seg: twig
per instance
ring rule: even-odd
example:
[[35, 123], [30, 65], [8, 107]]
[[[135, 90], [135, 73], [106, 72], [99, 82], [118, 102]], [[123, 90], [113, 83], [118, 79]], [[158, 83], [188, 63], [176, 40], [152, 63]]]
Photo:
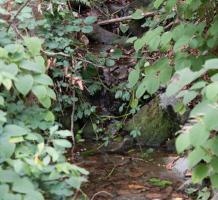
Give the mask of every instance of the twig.
[[20, 7], [15, 15], [9, 24], [8, 28], [7, 29], [8, 32], [10, 28], [13, 23], [16, 19], [17, 17], [21, 12], [28, 4], [31, 0], [26, 0], [26, 2]]
[[[119, 22], [133, 19], [132, 16], [133, 15], [128, 15], [130, 16], [121, 17], [107, 20], [101, 21], [96, 24], [100, 25], [105, 25], [107, 24]], [[148, 13], [144, 13], [143, 16], [146, 17], [154, 16], [156, 13], [157, 12], [146, 12]]]
[[[72, 57], [71, 55], [63, 53], [64, 52], [48, 52], [44, 50], [41, 50], [43, 53], [47, 55], [52, 57], [57, 56], [61, 56], [69, 58]], [[74, 59], [81, 61], [82, 61], [89, 64], [93, 65], [100, 68], [105, 68], [106, 66], [96, 64], [92, 62], [85, 59], [79, 58], [79, 57]]]
[[96, 193], [92, 196], [91, 200], [94, 200], [97, 195], [98, 197], [98, 195], [103, 193], [109, 195], [111, 197], [113, 197], [113, 195], [108, 192], [104, 191], [100, 191]]
[[72, 152], [74, 150], [75, 146], [75, 142], [74, 127], [74, 122], [75, 108], [75, 88], [73, 88], [73, 100], [74, 98], [72, 105], [71, 121], [71, 129], [72, 137], [73, 145], [73, 149]]

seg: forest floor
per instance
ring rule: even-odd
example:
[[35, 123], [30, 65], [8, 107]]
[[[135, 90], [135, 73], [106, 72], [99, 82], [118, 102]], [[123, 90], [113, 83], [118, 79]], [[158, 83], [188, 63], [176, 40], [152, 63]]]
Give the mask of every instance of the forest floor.
[[144, 154], [140, 151], [133, 150], [124, 155], [116, 154], [99, 153], [87, 156], [84, 158], [80, 157], [80, 166], [86, 168], [90, 173], [88, 182], [84, 185], [82, 189], [89, 199], [94, 200], [165, 200], [188, 200], [192, 198], [177, 189], [184, 183], [184, 180], [177, 171], [167, 169], [167, 165], [171, 161], [176, 158], [176, 155], [158, 151]]

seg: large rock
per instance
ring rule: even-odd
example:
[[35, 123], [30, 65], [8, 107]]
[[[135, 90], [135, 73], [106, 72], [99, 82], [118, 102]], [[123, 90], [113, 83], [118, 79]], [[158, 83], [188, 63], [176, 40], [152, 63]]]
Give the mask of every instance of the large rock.
[[177, 131], [179, 127], [175, 113], [173, 113], [172, 108], [170, 112], [168, 108], [164, 109], [160, 107], [160, 102], [159, 97], [156, 97], [147, 104], [142, 107], [138, 113], [133, 116], [133, 118], [128, 121], [126, 125], [125, 130], [130, 132], [131, 131], [135, 129], [139, 129], [142, 135], [138, 138], [138, 142], [140, 145], [151, 146], [155, 147], [158, 146], [165, 141], [170, 137]]

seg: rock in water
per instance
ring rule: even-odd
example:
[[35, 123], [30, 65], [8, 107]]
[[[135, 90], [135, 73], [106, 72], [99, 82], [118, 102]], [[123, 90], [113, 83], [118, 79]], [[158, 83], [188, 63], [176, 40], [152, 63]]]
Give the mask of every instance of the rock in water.
[[130, 132], [131, 131], [135, 129], [139, 129], [141, 133], [141, 137], [138, 137], [138, 142], [140, 145], [156, 147], [158, 146], [165, 141], [176, 132], [179, 128], [179, 124], [178, 124], [176, 115], [172, 112], [173, 111], [169, 112], [168, 108], [164, 109], [160, 106], [160, 102], [159, 97], [155, 97], [155, 98], [141, 108], [139, 112], [133, 116], [133, 118], [128, 121], [126, 125], [125, 130]]

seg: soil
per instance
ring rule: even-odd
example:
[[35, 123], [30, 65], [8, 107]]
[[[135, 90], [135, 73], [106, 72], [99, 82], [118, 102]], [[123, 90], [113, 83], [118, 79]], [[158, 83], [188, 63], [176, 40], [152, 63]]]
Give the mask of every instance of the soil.
[[[166, 165], [163, 158], [169, 157], [173, 157], [176, 155], [170, 155], [166, 153], [162, 152], [151, 153], [144, 158], [141, 158], [142, 152], [133, 152], [127, 155], [111, 154], [98, 154], [87, 157], [81, 162], [80, 166], [86, 168], [90, 173], [87, 183], [82, 188], [83, 192], [87, 195], [87, 199], [96, 200], [187, 200], [191, 199], [185, 194], [177, 191], [184, 181], [183, 178], [179, 177], [174, 171], [167, 170]], [[149, 181], [153, 178], [155, 178], [161, 181], [168, 181], [169, 184], [163, 187], [156, 186]]]

